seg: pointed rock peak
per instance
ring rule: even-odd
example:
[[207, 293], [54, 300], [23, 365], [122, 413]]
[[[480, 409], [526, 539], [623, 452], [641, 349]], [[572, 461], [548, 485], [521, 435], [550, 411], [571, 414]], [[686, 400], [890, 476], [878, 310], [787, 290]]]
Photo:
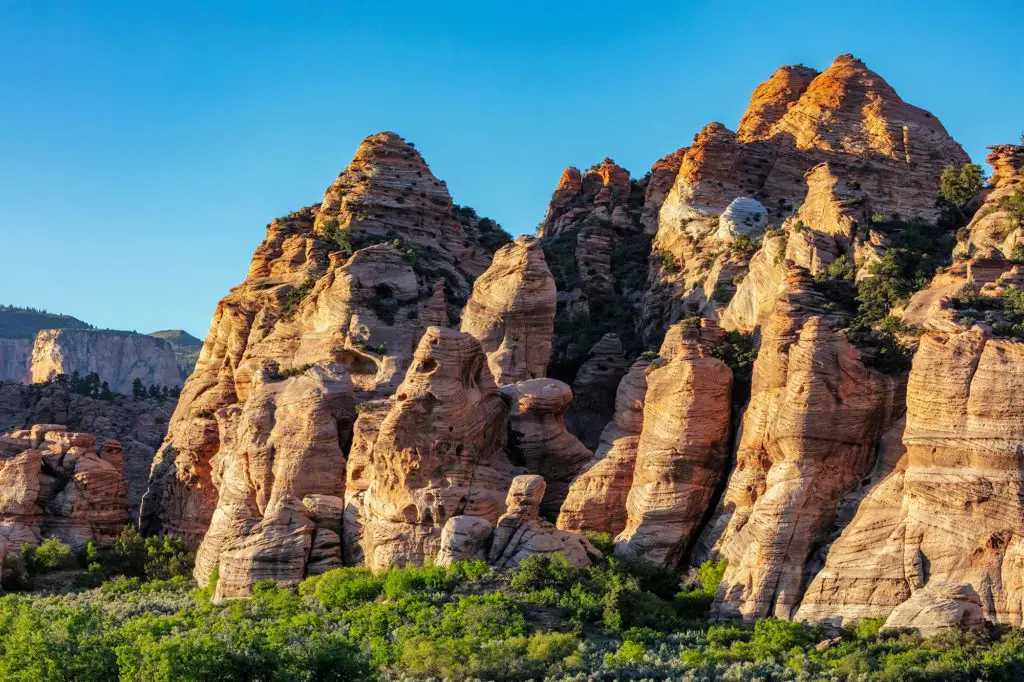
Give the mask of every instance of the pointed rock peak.
[[737, 135], [722, 123], [718, 122], [713, 122], [705, 125], [695, 136], [693, 144], [696, 145], [718, 138], [723, 139], [734, 139]]
[[819, 72], [803, 65], [781, 66], [771, 77], [756, 88], [738, 129], [738, 137], [745, 141], [759, 138], [769, 133], [771, 128], [802, 95]]
[[412, 143], [408, 142], [398, 134], [388, 131], [378, 133], [368, 136], [362, 141], [353, 159], [375, 160], [379, 163], [383, 162], [389, 157], [415, 160], [426, 166], [422, 156]]
[[557, 193], [563, 192], [577, 194], [582, 186], [582, 175], [580, 170], [576, 167], [570, 166], [563, 171], [555, 191]]

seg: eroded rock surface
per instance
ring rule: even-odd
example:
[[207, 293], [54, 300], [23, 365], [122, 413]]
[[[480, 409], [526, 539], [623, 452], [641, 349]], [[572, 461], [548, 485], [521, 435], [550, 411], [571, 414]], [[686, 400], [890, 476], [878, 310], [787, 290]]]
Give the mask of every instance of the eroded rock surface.
[[433, 175], [417, 149], [392, 132], [366, 137], [347, 168], [326, 191], [321, 205], [302, 209], [268, 224], [266, 240], [255, 250], [247, 279], [219, 302], [195, 370], [184, 387], [165, 442], [154, 460], [149, 489], [143, 502], [142, 516], [146, 530], [170, 532], [197, 543], [204, 535], [217, 501], [210, 460], [222, 449], [215, 413], [248, 400], [254, 376], [271, 360], [286, 374], [320, 363], [337, 363], [346, 367], [359, 400], [390, 395], [403, 378], [426, 323], [456, 321], [470, 293], [469, 281], [483, 273], [491, 256], [483, 244], [483, 220], [453, 205], [445, 184]]
[[509, 403], [509, 453], [511, 460], [531, 474], [538, 474], [544, 478], [547, 491], [541, 503], [541, 511], [547, 518], [555, 519], [568, 491], [569, 485], [591, 458], [593, 453], [567, 430], [563, 416], [573, 397], [571, 389], [563, 383], [553, 379], [535, 379], [501, 387], [501, 391]]
[[[842, 55], [820, 75], [804, 67], [784, 67], [756, 90], [737, 134], [715, 122], [703, 128], [685, 153], [674, 186], [664, 201], [654, 242], [650, 285], [643, 302], [642, 338], [654, 341], [667, 323], [692, 314], [720, 317], [746, 273], [750, 255], [734, 246], [735, 229], [721, 229], [720, 218], [733, 201], [743, 197], [758, 201], [767, 211], [758, 228], [778, 228], [796, 213], [809, 195], [812, 169], [825, 162], [833, 179], [831, 194], [843, 203], [848, 192], [860, 193], [861, 205], [843, 204], [845, 222], [848, 213], [863, 213], [866, 205], [872, 214], [936, 221], [938, 178], [946, 165], [962, 166], [969, 158], [932, 115], [903, 101], [882, 78], [852, 56]], [[847, 226], [861, 244], [874, 245], [869, 225], [861, 221]], [[835, 224], [811, 225], [831, 237]], [[815, 216], [815, 223], [831, 223], [831, 213]], [[863, 249], [863, 261], [870, 262], [870, 249]]]
[[218, 410], [221, 448], [213, 460], [212, 481], [218, 492], [217, 506], [197, 554], [194, 575], [204, 585], [215, 568], [219, 570], [215, 599], [246, 595], [257, 581], [272, 579], [283, 585], [294, 585], [307, 574], [341, 566], [341, 524], [345, 477], [345, 442], [356, 414], [348, 372], [339, 365], [316, 365], [298, 375], [282, 378], [276, 365], [270, 361], [256, 377], [245, 403]]
[[565, 500], [562, 505], [557, 522], [559, 528], [572, 531], [606, 533], [613, 537], [624, 529], [626, 522], [626, 500], [632, 484], [639, 440], [643, 425], [644, 402], [647, 389], [646, 374], [652, 359], [642, 356], [631, 367], [617, 387], [614, 418], [602, 431], [599, 444], [593, 458], [572, 482]]
[[28, 429], [19, 429], [0, 436], [0, 543], [10, 551], [17, 551], [23, 544], [38, 545], [44, 538], [55, 537], [71, 547], [73, 551], [82, 551], [90, 540], [101, 547], [109, 547], [129, 519], [128, 484], [123, 475], [120, 443], [112, 441], [98, 443], [95, 435], [68, 431], [64, 425], [37, 424]]
[[732, 372], [722, 361], [710, 356], [701, 344], [701, 326], [679, 323], [673, 333], [667, 335], [662, 360], [653, 361], [646, 374], [647, 389], [643, 409], [643, 426], [639, 439], [632, 482], [626, 502], [626, 526], [616, 538], [616, 553], [629, 559], [641, 559], [655, 566], [672, 569], [679, 564], [708, 510], [718, 482], [725, 473], [728, 452]]
[[497, 250], [490, 267], [474, 282], [472, 295], [463, 313], [461, 329], [477, 338], [486, 353], [490, 371], [499, 385], [543, 377], [551, 354], [551, 343], [556, 305], [555, 282], [548, 268], [539, 242], [532, 237], [523, 236]]
[[724, 496], [701, 541], [703, 554], [728, 559], [728, 566], [713, 608], [713, 615], [751, 619], [773, 616], [789, 619], [795, 611], [810, 570], [807, 563], [835, 520], [840, 499], [868, 473], [874, 463], [876, 441], [893, 415], [894, 380], [865, 366], [859, 352], [835, 331], [844, 321], [824, 312], [825, 299], [812, 288], [812, 281], [804, 269], [794, 268], [788, 275], [784, 292], [763, 332], [761, 348], [754, 366], [751, 397], [743, 416], [736, 463]]
[[393, 398], [391, 407], [379, 426], [367, 472], [367, 488], [364, 495], [361, 540], [366, 565], [375, 570], [412, 563], [419, 564], [438, 553], [441, 530], [450, 517], [465, 515], [496, 521], [503, 509], [503, 500], [514, 471], [505, 453], [508, 410], [489, 372], [481, 346], [471, 335], [431, 326], [421, 340], [408, 373]]

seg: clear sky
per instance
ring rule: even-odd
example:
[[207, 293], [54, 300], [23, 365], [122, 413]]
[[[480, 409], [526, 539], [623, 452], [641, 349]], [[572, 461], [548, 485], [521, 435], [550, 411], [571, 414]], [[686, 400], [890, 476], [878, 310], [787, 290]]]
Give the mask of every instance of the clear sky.
[[264, 2], [0, 0], [0, 250], [0, 302], [70, 313], [99, 326], [147, 331], [177, 326], [204, 337], [217, 300], [241, 280], [269, 219], [318, 200], [367, 134], [392, 129], [414, 142], [459, 203], [470, 205], [516, 234], [533, 230], [565, 165], [588, 166], [608, 155], [640, 177], [655, 159], [688, 143], [705, 123], [718, 120], [735, 129], [752, 90], [781, 64], [803, 63], [823, 70], [837, 54], [852, 52], [889, 80], [905, 100], [934, 112], [977, 162], [990, 144], [1016, 142], [1024, 128], [1023, 0], [802, 2], [441, 2]]

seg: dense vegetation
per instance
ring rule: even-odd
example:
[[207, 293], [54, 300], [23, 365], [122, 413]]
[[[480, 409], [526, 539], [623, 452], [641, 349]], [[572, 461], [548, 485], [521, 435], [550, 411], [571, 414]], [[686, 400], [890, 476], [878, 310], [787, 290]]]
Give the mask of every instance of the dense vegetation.
[[[112, 553], [94, 555], [102, 570], [116, 576], [94, 588], [55, 594], [11, 594], [0, 598], [0, 679], [20, 681], [107, 680], [197, 681], [202, 680], [561, 680], [567, 682], [650, 679], [713, 680], [930, 680], [1019, 679], [1024, 673], [1024, 631], [999, 627], [980, 634], [959, 633], [929, 640], [904, 632], [880, 632], [881, 619], [866, 620], [836, 633], [770, 618], [750, 627], [706, 621], [707, 611], [725, 566], [707, 563], [680, 586], [679, 578], [608, 559], [589, 569], [574, 569], [562, 557], [533, 557], [514, 570], [499, 573], [476, 561], [448, 567], [397, 568], [377, 576], [362, 568], [342, 568], [303, 581], [295, 590], [259, 583], [252, 598], [211, 604], [212, 587], [197, 589], [184, 575], [188, 557], [174, 541], [166, 546], [125, 533]], [[53, 540], [34, 552], [38, 572], [58, 570], [74, 559]]]

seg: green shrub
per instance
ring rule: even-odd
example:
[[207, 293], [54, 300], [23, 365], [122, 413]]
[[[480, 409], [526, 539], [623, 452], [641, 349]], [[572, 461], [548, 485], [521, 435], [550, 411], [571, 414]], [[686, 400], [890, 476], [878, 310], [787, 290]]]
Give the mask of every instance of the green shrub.
[[302, 582], [299, 587], [300, 595], [313, 597], [328, 609], [346, 609], [358, 604], [374, 600], [383, 592], [384, 584], [382, 580], [374, 576], [368, 569], [360, 567], [334, 569], [319, 576], [310, 578]]
[[752, 239], [747, 235], [740, 234], [735, 237], [730, 245], [730, 249], [734, 256], [744, 259], [749, 261], [761, 246], [761, 239]]
[[945, 167], [940, 177], [939, 192], [940, 198], [956, 208], [961, 210], [976, 196], [980, 193], [984, 182], [984, 177], [982, 169], [978, 164], [966, 163], [958, 170], [952, 166]]
[[1018, 227], [1024, 227], [1024, 189], [1017, 187], [1012, 194], [1003, 198], [1000, 203], [1000, 208], [1010, 213], [1012, 218]]
[[65, 543], [54, 537], [46, 538], [40, 545], [35, 547], [23, 545], [21, 550], [29, 575], [37, 575], [53, 571], [68, 569], [76, 567], [77, 562], [70, 548]]
[[408, 566], [403, 568], [393, 568], [386, 573], [383, 580], [383, 593], [390, 599], [395, 599], [415, 593], [445, 592], [451, 589], [455, 584], [458, 578], [458, 573], [442, 567], [432, 566]]

